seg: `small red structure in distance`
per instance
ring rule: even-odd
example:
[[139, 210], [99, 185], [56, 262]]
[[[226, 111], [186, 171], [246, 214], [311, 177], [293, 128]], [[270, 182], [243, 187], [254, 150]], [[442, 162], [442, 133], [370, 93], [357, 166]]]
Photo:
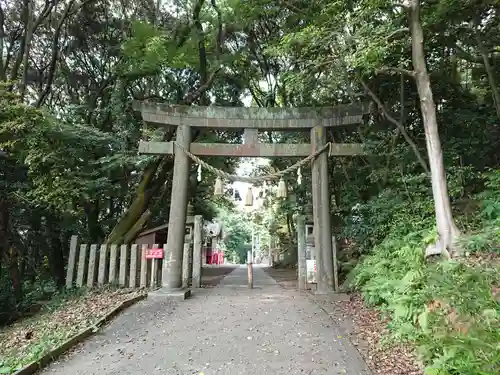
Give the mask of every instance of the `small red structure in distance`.
[[148, 259], [163, 259], [164, 257], [164, 253], [162, 248], [152, 248], [150, 249], [146, 249], [145, 252], [145, 258]]

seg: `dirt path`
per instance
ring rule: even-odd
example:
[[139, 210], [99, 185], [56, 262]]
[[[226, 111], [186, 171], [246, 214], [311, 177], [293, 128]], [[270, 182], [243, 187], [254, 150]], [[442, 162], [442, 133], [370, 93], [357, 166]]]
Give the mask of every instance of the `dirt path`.
[[[338, 299], [331, 296], [318, 296], [310, 295], [309, 297], [328, 314], [338, 327], [343, 330], [344, 334], [358, 349], [374, 374], [389, 375], [424, 375], [423, 365], [417, 361], [415, 352], [410, 345], [403, 343], [393, 346], [382, 345], [382, 339], [388, 332], [387, 323], [375, 309], [367, 307], [363, 302], [361, 296], [357, 294], [352, 294], [349, 299]], [[264, 268], [265, 272], [274, 279], [284, 288], [296, 289], [297, 285], [296, 269], [286, 269]]]
[[299, 375], [338, 374], [359, 375], [370, 374], [357, 351], [343, 335], [341, 328], [336, 326], [324, 311], [306, 297], [295, 291], [283, 289], [261, 269], [256, 266], [254, 279], [256, 288], [250, 291], [246, 287], [246, 267], [233, 270], [216, 288], [197, 290], [192, 298], [181, 303], [177, 303], [151, 298], [129, 309], [96, 336], [90, 339], [63, 360], [50, 366], [41, 374], [104, 375], [143, 375], [166, 374], [243, 375], [255, 374], [262, 375]]

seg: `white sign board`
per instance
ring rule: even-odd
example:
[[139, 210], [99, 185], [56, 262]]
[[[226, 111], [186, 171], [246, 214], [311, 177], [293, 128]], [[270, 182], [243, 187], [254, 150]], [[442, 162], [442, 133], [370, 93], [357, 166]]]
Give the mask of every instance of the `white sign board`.
[[307, 260], [306, 261], [307, 283], [317, 283], [316, 278], [317, 273], [316, 264], [316, 260], [312, 259], [313, 260], [309, 259]]
[[306, 247], [306, 259], [314, 259], [316, 258], [315, 249], [314, 245], [311, 245], [307, 244]]

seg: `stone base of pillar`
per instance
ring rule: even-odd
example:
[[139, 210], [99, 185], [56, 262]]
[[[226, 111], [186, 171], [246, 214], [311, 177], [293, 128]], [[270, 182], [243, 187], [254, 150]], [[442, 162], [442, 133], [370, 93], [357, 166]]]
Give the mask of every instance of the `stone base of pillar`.
[[162, 298], [174, 300], [178, 301], [182, 301], [190, 297], [191, 295], [191, 289], [182, 288], [176, 289], [161, 288], [154, 291], [148, 293], [148, 298]]

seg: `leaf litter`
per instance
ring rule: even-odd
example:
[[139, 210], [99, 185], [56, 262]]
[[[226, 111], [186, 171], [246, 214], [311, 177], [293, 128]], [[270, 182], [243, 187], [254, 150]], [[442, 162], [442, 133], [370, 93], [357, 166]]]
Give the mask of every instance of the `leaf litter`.
[[383, 344], [383, 338], [389, 334], [387, 327], [388, 320], [382, 318], [379, 312], [364, 305], [363, 301], [360, 295], [354, 293], [349, 301], [336, 302], [344, 315], [351, 319], [353, 324], [354, 335], [351, 339], [358, 349], [374, 374], [389, 375], [420, 375], [424, 374], [424, 369], [422, 364], [418, 362], [414, 348], [407, 344], [400, 344], [388, 346]]
[[73, 294], [59, 295], [45, 305], [39, 313], [31, 317], [16, 322], [8, 326], [0, 327], [0, 374], [9, 374], [40, 358], [45, 354], [73, 336], [87, 328], [94, 326], [97, 322], [124, 301], [145, 293], [141, 290], [108, 288], [80, 291]]

